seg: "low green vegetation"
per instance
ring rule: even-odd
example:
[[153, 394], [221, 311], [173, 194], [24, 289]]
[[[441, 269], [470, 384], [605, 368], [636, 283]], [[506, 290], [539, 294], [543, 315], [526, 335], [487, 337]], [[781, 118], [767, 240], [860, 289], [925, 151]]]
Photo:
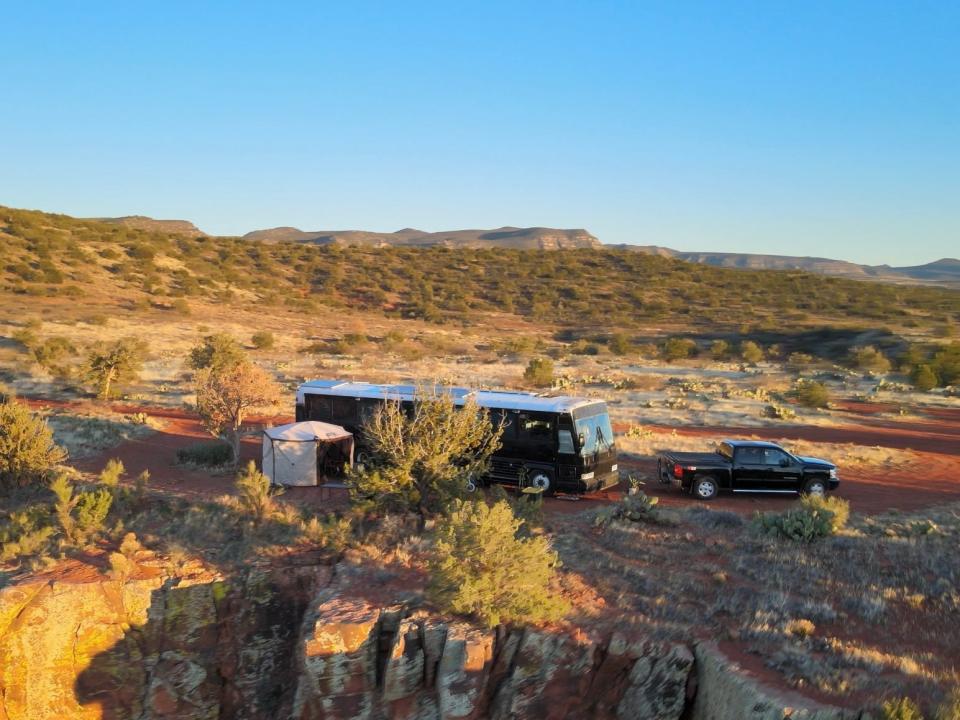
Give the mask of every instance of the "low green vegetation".
[[554, 381], [554, 363], [552, 359], [548, 358], [533, 358], [529, 362], [524, 372], [524, 380], [536, 387], [550, 387]]
[[521, 533], [523, 522], [515, 516], [509, 504], [503, 500], [490, 505], [482, 501], [456, 501], [449, 514], [438, 520], [433, 558], [430, 567], [429, 597], [444, 611], [472, 616], [489, 627], [502, 623], [533, 623], [558, 619], [566, 611], [566, 604], [551, 589], [551, 582], [559, 562], [546, 537], [538, 535], [524, 537]]
[[230, 464], [233, 459], [233, 451], [230, 445], [221, 441], [195, 443], [176, 450], [176, 460], [178, 464], [189, 464], [203, 467], [214, 468], [220, 467]]
[[40, 416], [33, 413], [25, 405], [14, 400], [8, 400], [0, 403], [0, 492], [32, 485], [42, 485], [48, 483], [55, 475], [58, 467], [66, 458], [66, 452], [54, 442], [53, 435], [46, 423]]
[[791, 394], [796, 399], [798, 403], [806, 407], [817, 409], [827, 408], [831, 400], [831, 396], [829, 390], [825, 384], [818, 381], [807, 379], [801, 379], [796, 384]]
[[423, 525], [429, 517], [445, 511], [452, 501], [463, 497], [477, 484], [488, 469], [490, 459], [499, 444], [502, 427], [493, 425], [487, 413], [470, 400], [458, 408], [449, 394], [423, 391], [411, 412], [405, 412], [399, 402], [388, 402], [379, 406], [367, 420], [362, 429], [364, 443], [371, 451], [370, 462], [354, 475], [352, 493], [354, 501], [363, 507], [404, 513], [415, 512]]
[[754, 526], [760, 532], [769, 536], [804, 543], [811, 543], [819, 539], [835, 534], [844, 528], [849, 518], [849, 503], [838, 497], [828, 497], [808, 496], [801, 499], [800, 506], [780, 513], [757, 513], [754, 520]]

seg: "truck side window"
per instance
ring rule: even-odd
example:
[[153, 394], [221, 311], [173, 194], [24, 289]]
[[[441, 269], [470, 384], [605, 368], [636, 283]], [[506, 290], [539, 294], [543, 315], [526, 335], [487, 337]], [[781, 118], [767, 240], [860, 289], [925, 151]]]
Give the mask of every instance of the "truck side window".
[[777, 449], [769, 448], [765, 450], [765, 464], [777, 466], [780, 465], [784, 461], [789, 461], [788, 455], [782, 451]]
[[758, 447], [746, 447], [738, 449], [737, 458], [740, 463], [748, 465], [761, 465], [766, 464], [763, 453], [763, 449]]

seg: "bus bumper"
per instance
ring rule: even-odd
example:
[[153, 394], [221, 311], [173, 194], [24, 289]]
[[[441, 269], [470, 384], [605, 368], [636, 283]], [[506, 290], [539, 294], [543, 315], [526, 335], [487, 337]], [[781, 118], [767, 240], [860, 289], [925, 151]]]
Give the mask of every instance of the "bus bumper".
[[597, 492], [618, 485], [620, 481], [620, 477], [619, 470], [614, 470], [604, 473], [596, 473], [592, 480], [584, 482], [584, 492]]

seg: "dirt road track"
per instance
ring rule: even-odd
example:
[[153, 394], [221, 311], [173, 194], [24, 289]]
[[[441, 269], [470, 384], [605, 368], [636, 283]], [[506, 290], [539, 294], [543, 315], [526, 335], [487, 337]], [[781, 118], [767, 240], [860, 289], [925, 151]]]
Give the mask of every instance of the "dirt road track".
[[[923, 420], [895, 421], [855, 409], [848, 413], [852, 423], [835, 427], [803, 426], [750, 427], [650, 427], [656, 432], [663, 432], [665, 446], [672, 431], [680, 435], [704, 438], [705, 445], [724, 437], [750, 437], [879, 446], [908, 451], [909, 463], [895, 467], [841, 468], [841, 496], [849, 499], [854, 510], [875, 514], [892, 509], [907, 511], [960, 500], [960, 410], [938, 409]], [[130, 478], [147, 469], [151, 473], [151, 484], [177, 494], [209, 497], [232, 492], [232, 475], [215, 475], [174, 465], [177, 449], [209, 438], [196, 415], [183, 409], [116, 404], [111, 409], [122, 414], [145, 413], [164, 422], [163, 428], [147, 438], [127, 441], [96, 456], [75, 462], [79, 469], [96, 473], [110, 457], [121, 459]], [[663, 505], [687, 505], [695, 501], [673, 488], [655, 483], [655, 463], [650, 459], [624, 457], [620, 467], [646, 475], [649, 479], [644, 491], [660, 498]], [[786, 496], [748, 495], [723, 495], [709, 506], [747, 513], [785, 507], [794, 499]], [[347, 501], [344, 491], [289, 488], [285, 500], [334, 509]], [[547, 500], [549, 512], [560, 514], [577, 512], [615, 500], [621, 495], [615, 489], [573, 502], [557, 499]], [[288, 415], [268, 418], [252, 418], [246, 425], [252, 432], [242, 442], [242, 459], [260, 459], [259, 427], [293, 421]], [[83, 409], [84, 402], [27, 399], [32, 408], [53, 407]]]

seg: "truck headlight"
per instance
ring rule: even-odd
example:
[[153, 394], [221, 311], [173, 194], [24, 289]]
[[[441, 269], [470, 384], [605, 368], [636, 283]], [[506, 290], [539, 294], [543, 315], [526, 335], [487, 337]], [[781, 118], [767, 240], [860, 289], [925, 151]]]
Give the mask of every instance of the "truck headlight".
[[832, 479], [837, 479], [838, 477], [838, 473], [836, 468], [829, 470], [829, 478]]

